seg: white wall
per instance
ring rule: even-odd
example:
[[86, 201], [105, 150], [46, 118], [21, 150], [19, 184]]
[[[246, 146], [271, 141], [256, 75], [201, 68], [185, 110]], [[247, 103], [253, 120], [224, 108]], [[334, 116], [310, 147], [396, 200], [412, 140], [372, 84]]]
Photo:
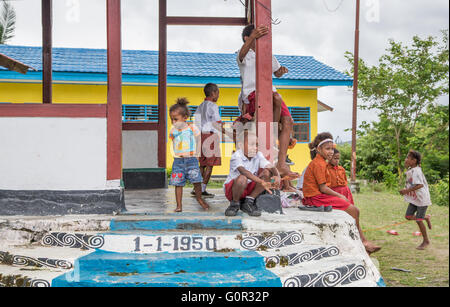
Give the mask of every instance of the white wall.
[[158, 168], [158, 135], [157, 131], [123, 131], [122, 145], [123, 147], [123, 169], [129, 169], [154, 168]]
[[100, 190], [107, 188], [106, 173], [107, 164], [106, 118], [18, 118], [0, 117], [0, 190]]

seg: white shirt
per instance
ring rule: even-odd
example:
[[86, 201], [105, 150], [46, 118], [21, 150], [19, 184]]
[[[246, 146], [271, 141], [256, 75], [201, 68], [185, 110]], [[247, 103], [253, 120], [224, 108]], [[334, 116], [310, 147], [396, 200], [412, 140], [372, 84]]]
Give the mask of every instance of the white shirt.
[[218, 105], [211, 101], [205, 100], [197, 109], [194, 118], [195, 126], [203, 133], [210, 133], [212, 132], [217, 133], [221, 133], [214, 128], [213, 123], [221, 122], [221, 118]]
[[[250, 172], [254, 175], [257, 176], [260, 169], [263, 169], [267, 167], [272, 164], [264, 157], [263, 152], [258, 152], [256, 156], [250, 159], [247, 158], [242, 151], [243, 150], [238, 150], [232, 155], [230, 163], [230, 172], [226, 181], [225, 185], [238, 178], [241, 174], [237, 168], [242, 167], [246, 170]], [[249, 184], [252, 180], [248, 180]]]
[[406, 173], [406, 188], [409, 189], [414, 187], [418, 185], [423, 185], [423, 188], [415, 191], [408, 195], [404, 195], [405, 201], [414, 205], [421, 207], [429, 206], [432, 204], [427, 181], [422, 171], [421, 167], [417, 166], [417, 167], [409, 169]]
[[[252, 92], [256, 90], [256, 53], [251, 48], [241, 63], [239, 57], [240, 49], [237, 53], [237, 63], [240, 69], [241, 81], [241, 87], [242, 85], [241, 93], [239, 97], [239, 106], [242, 111], [242, 103], [249, 104], [248, 97]], [[281, 66], [277, 59], [272, 55], [272, 72], [274, 73], [279, 70]], [[277, 91], [275, 87], [273, 87], [273, 92]]]
[[297, 185], [297, 189], [302, 190], [303, 188], [303, 184], [306, 171], [309, 168], [307, 167], [306, 167], [303, 172], [301, 176], [298, 181]]

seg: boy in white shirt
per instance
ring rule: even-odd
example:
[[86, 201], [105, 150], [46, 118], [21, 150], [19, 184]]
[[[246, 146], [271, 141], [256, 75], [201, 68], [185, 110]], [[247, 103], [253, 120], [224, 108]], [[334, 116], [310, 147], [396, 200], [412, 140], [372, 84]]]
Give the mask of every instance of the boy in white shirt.
[[[230, 172], [224, 186], [225, 195], [230, 202], [230, 204], [225, 213], [226, 216], [236, 216], [240, 209], [251, 216], [261, 216], [261, 211], [255, 206], [255, 200], [259, 195], [265, 191], [271, 194], [271, 188], [279, 189], [281, 182], [281, 178], [277, 168], [270, 163], [258, 149], [257, 141], [257, 137], [255, 133], [247, 130], [245, 130], [238, 135], [237, 144], [238, 150], [232, 155], [230, 165]], [[270, 183], [273, 177], [275, 183]], [[243, 201], [242, 207], [240, 202]]]
[[[244, 44], [238, 52], [237, 58], [237, 62], [240, 69], [242, 88], [239, 98], [239, 104], [244, 120], [253, 119], [256, 111], [255, 101], [256, 95], [256, 40], [261, 37], [268, 34], [269, 30], [267, 26], [261, 26], [255, 29], [254, 25], [249, 25], [243, 29], [242, 37]], [[279, 150], [277, 167], [283, 177], [287, 175], [295, 175], [290, 170], [286, 162], [288, 149], [293, 128], [293, 120], [288, 108], [280, 95], [273, 86], [273, 109], [274, 115], [273, 122], [281, 124], [281, 130], [279, 136]], [[272, 62], [272, 70], [276, 78], [280, 78], [288, 72], [287, 68], [280, 65], [277, 59], [273, 55]]]
[[[203, 179], [202, 188], [202, 196], [206, 198], [211, 198], [216, 196], [207, 192], [206, 189], [212, 174], [214, 166], [221, 166], [221, 150], [220, 146], [221, 142], [221, 135], [223, 131], [223, 127], [218, 105], [217, 104], [220, 94], [219, 87], [215, 84], [209, 83], [204, 87], [205, 101], [198, 107], [194, 117], [195, 125], [201, 132], [201, 155], [199, 159], [200, 167]], [[190, 194], [195, 195], [194, 191]]]
[[431, 206], [431, 199], [427, 181], [420, 166], [422, 157], [421, 154], [411, 149], [405, 161], [405, 166], [409, 169], [406, 173], [406, 188], [400, 191], [400, 194], [404, 196], [405, 200], [409, 205], [405, 215], [405, 218], [409, 220], [416, 220], [423, 237], [423, 243], [416, 248], [419, 250], [424, 250], [430, 245], [430, 241], [428, 237], [426, 228], [423, 222], [425, 220], [427, 223], [429, 229], [432, 229], [431, 220], [431, 216], [426, 214], [428, 207]]

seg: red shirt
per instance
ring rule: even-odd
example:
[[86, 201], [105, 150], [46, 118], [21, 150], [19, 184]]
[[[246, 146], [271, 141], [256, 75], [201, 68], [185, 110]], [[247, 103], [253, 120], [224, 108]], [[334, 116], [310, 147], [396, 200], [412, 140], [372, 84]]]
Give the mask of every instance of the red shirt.
[[303, 185], [303, 191], [304, 197], [313, 197], [322, 194], [319, 187], [320, 185], [325, 184], [329, 187], [331, 185], [330, 176], [327, 166], [326, 161], [319, 153], [315, 158], [309, 165], [305, 173]]
[[346, 174], [346, 170], [341, 166], [334, 166], [328, 163], [327, 168], [330, 175], [331, 183], [329, 187], [332, 188], [336, 187], [347, 186], [348, 182]]

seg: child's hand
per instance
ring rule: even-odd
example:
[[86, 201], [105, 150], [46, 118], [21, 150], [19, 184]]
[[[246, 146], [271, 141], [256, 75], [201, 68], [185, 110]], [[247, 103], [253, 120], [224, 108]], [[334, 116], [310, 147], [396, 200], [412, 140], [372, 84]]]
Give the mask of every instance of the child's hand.
[[252, 32], [251, 36], [255, 39], [257, 39], [263, 36], [268, 34], [269, 32], [269, 27], [263, 25], [258, 27]]
[[407, 190], [405, 189], [401, 190], [398, 192], [402, 195], [404, 195], [408, 194]]
[[279, 189], [280, 189], [281, 185], [281, 181], [282, 181], [280, 176], [274, 176], [273, 178], [274, 182], [273, 184], [274, 188]]
[[273, 188], [273, 184], [270, 182], [263, 181], [265, 182], [261, 183], [261, 184], [266, 191], [270, 194], [272, 194], [272, 193], [271, 189]]
[[283, 66], [279, 69], [279, 70], [275, 72], [275, 76], [278, 78], [282, 78], [281, 77], [289, 72], [288, 68], [287, 68]]

